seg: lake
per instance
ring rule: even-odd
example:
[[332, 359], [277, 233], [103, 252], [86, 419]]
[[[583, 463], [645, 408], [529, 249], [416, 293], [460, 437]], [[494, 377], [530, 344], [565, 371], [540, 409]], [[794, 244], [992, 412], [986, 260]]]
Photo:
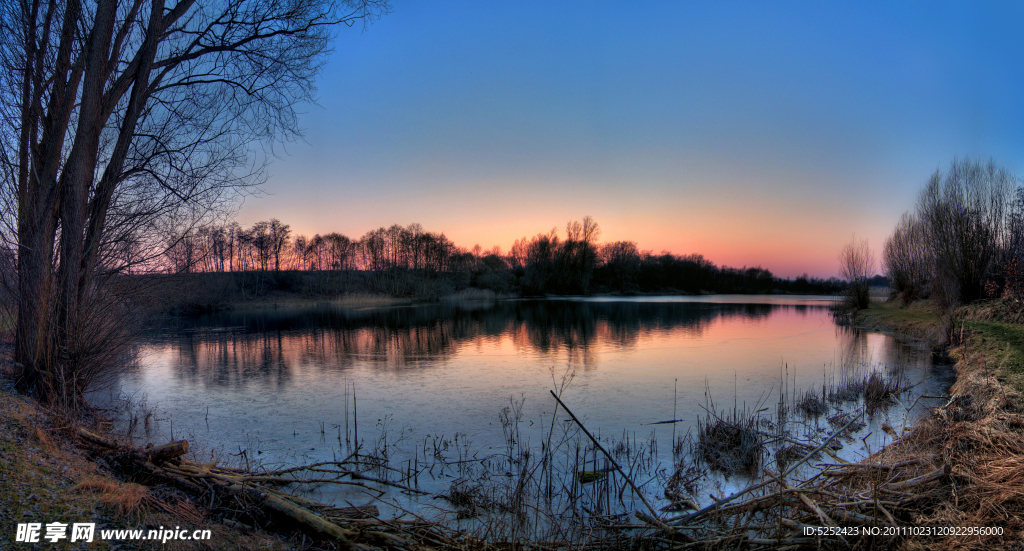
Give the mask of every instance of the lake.
[[[852, 460], [866, 455], [887, 442], [882, 423], [898, 429], [936, 406], [952, 381], [949, 366], [934, 363], [930, 349], [880, 333], [837, 326], [830, 315], [831, 296], [722, 296], [703, 297], [573, 298], [352, 308], [330, 304], [261, 306], [175, 320], [151, 332], [140, 342], [137, 363], [104, 391], [140, 418], [151, 411], [154, 419], [132, 427], [139, 439], [159, 444], [170, 438], [190, 438], [201, 459], [257, 463], [269, 466], [306, 464], [349, 456], [358, 435], [364, 454], [385, 458], [393, 472], [420, 472], [403, 480], [435, 495], [449, 492], [454, 485], [514, 469], [511, 449], [537, 454], [552, 437], [553, 390], [596, 437], [626, 453], [622, 460], [650, 475], [651, 498], [665, 504], [656, 486], [687, 454], [699, 419], [707, 419], [708, 411], [757, 413], [770, 425], [780, 402], [792, 405], [806, 391], [818, 392], [854, 375], [899, 373], [909, 388], [891, 406], [865, 419], [866, 425], [839, 453]], [[824, 418], [790, 415], [794, 433], [812, 441], [829, 429]], [[321, 499], [360, 504], [368, 501], [364, 490], [327, 487], [314, 492]], [[710, 477], [717, 492], [743, 483], [743, 477]], [[404, 507], [421, 507], [423, 501], [395, 493], [385, 495]], [[597, 453], [575, 432], [576, 456]], [[565, 436], [571, 424], [562, 410], [554, 425]], [[855, 400], [834, 410], [854, 412], [863, 404]], [[690, 444], [672, 445], [689, 432]], [[425, 466], [443, 456], [442, 467]], [[571, 447], [562, 453], [571, 464]]]

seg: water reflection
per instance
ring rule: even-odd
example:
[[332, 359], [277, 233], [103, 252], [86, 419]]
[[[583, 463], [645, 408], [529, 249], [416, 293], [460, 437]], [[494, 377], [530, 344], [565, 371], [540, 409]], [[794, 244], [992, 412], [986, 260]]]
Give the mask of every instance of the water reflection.
[[146, 343], [171, 347], [176, 353], [176, 370], [181, 378], [217, 385], [231, 386], [260, 382], [273, 387], [287, 384], [296, 369], [307, 365], [343, 371], [359, 363], [387, 370], [419, 369], [441, 364], [467, 346], [508, 343], [515, 353], [568, 362], [590, 370], [597, 366], [597, 350], [629, 350], [651, 335], [671, 335], [683, 338], [700, 338], [716, 320], [737, 319], [753, 323], [765, 320], [774, 312], [793, 310], [802, 317], [809, 311], [825, 309], [825, 305], [735, 304], [731, 303], [546, 301], [535, 300], [491, 303], [456, 303], [369, 309], [343, 308], [326, 304], [301, 307], [289, 306], [253, 311], [230, 311], [184, 320], [153, 335]]
[[901, 341], [885, 334], [856, 328], [838, 327], [840, 355], [837, 360], [836, 379], [846, 376], [858, 376], [869, 370], [883, 370], [889, 375], [905, 370], [908, 366], [917, 366], [923, 377], [936, 384], [944, 391], [952, 382], [952, 372], [949, 368], [950, 363], [945, 359], [936, 357], [925, 347], [919, 343]]
[[[917, 395], [938, 396], [948, 388], [950, 371], [932, 363], [930, 351], [887, 335], [834, 326], [824, 301], [796, 299], [650, 297], [636, 300], [581, 299], [349, 309], [328, 305], [226, 312], [182, 321], [152, 334], [140, 347], [144, 355], [136, 371], [123, 373], [112, 395], [144, 396], [159, 415], [147, 438], [156, 441], [185, 430], [198, 449], [234, 454], [251, 447], [265, 462], [290, 465], [328, 460], [352, 450], [339, 448], [350, 424], [354, 427], [357, 389], [360, 443], [370, 446], [390, 429], [391, 455], [398, 463], [423, 456], [426, 443], [460, 434], [459, 442], [481, 456], [500, 453], [506, 440], [498, 414], [513, 400], [520, 402], [525, 433], [532, 446], [543, 441], [555, 408], [549, 392], [563, 373], [576, 373], [562, 397], [591, 429], [605, 435], [649, 436], [662, 442], [656, 459], [669, 465], [675, 435], [688, 433], [706, 413], [709, 396], [719, 408], [771, 405], [784, 390], [789, 397], [842, 380], [843, 376], [861, 377], [873, 370], [899, 369]], [[865, 430], [875, 435], [850, 452], [866, 456], [886, 435], [880, 424], [901, 425], [902, 402]], [[910, 417], [921, 414], [932, 401], [906, 396]], [[448, 480], [437, 479], [428, 491], [446, 491]], [[681, 419], [677, 425], [656, 424], [667, 419]], [[808, 430], [819, 430], [818, 421], [807, 421]], [[324, 426], [336, 432], [336, 438], [324, 434]]]

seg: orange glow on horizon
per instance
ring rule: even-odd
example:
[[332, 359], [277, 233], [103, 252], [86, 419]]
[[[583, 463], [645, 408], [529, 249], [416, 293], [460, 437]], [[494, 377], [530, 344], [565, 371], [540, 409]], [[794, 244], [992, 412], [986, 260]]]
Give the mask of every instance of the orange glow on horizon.
[[[328, 204], [303, 204], [300, 211], [275, 211], [280, 206], [261, 201], [246, 210], [247, 217], [238, 221], [247, 226], [261, 219], [276, 217], [292, 226], [293, 236], [339, 232], [355, 240], [378, 227], [419, 223], [425, 231], [444, 234], [458, 246], [470, 250], [477, 244], [486, 252], [497, 246], [507, 254], [516, 240], [548, 233], [553, 227], [564, 240], [566, 223], [590, 214], [601, 227], [599, 242], [634, 241], [639, 249], [657, 254], [667, 251], [677, 255], [699, 254], [719, 266], [742, 267], [762, 266], [777, 276], [794, 278], [804, 273], [823, 278], [838, 276], [837, 253], [866, 222], [858, 213], [845, 213], [801, 203], [796, 207], [784, 205], [784, 198], [748, 197], [732, 202], [702, 192], [687, 198], [667, 193], [652, 209], [649, 198], [640, 204], [624, 196], [613, 206], [584, 197], [576, 202], [565, 196], [539, 200], [535, 192], [489, 199], [482, 192], [462, 197], [460, 208], [444, 205], [444, 199], [427, 195], [397, 205], [376, 204], [342, 217], [327, 214], [335, 208]], [[876, 235], [865, 235], [877, 252], [889, 229], [885, 223], [873, 223], [868, 227], [879, 228]]]

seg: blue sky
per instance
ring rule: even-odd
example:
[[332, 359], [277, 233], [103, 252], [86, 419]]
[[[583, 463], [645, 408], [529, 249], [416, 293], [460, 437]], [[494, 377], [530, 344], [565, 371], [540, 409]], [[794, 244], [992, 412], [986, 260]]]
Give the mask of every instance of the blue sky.
[[319, 104], [302, 106], [305, 140], [288, 144], [271, 166], [264, 197], [248, 198], [237, 216], [242, 225], [276, 216], [302, 235], [337, 231], [355, 238], [376, 227], [419, 222], [429, 231], [442, 231], [461, 246], [508, 249], [513, 241], [591, 214], [602, 227], [602, 241], [633, 240], [644, 250], [701, 253], [719, 265], [761, 265], [782, 276], [836, 274], [836, 253], [853, 236], [867, 238], [876, 252], [902, 212], [911, 209], [922, 183], [956, 156], [992, 158], [1016, 174], [1024, 174], [1024, 102], [1018, 99], [1024, 83], [1024, 41], [1016, 38], [1024, 10], [1020, 4], [942, 3], [811, 3], [650, 2], [643, 6], [597, 2], [448, 2], [437, 4], [395, 1], [392, 12], [366, 29], [341, 29], [318, 85]]

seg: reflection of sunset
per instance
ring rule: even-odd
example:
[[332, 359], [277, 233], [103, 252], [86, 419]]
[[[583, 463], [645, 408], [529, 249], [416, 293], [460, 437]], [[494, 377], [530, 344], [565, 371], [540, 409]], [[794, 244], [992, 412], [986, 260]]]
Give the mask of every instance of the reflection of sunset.
[[[206, 331], [199, 325], [176, 342], [177, 357], [173, 363], [185, 373], [200, 377], [210, 384], [241, 385], [248, 378], [270, 377], [284, 383], [296, 370], [313, 368], [345, 371], [358, 363], [377, 369], [409, 369], [441, 363], [461, 353], [495, 356], [516, 355], [594, 368], [602, 351], [629, 351], [646, 344], [684, 348], [735, 339], [747, 339], [765, 335], [761, 322], [775, 311], [781, 322], [770, 325], [770, 338], [795, 332], [802, 316], [787, 316], [793, 306], [731, 304], [546, 301], [519, 301], [471, 311], [440, 307], [421, 307], [356, 313], [319, 308], [296, 310], [257, 325], [245, 328], [246, 317], [218, 321], [236, 329], [231, 331]], [[305, 330], [301, 325], [307, 319], [318, 319], [323, 325]], [[729, 323], [718, 323], [723, 319], [735, 319]]]

